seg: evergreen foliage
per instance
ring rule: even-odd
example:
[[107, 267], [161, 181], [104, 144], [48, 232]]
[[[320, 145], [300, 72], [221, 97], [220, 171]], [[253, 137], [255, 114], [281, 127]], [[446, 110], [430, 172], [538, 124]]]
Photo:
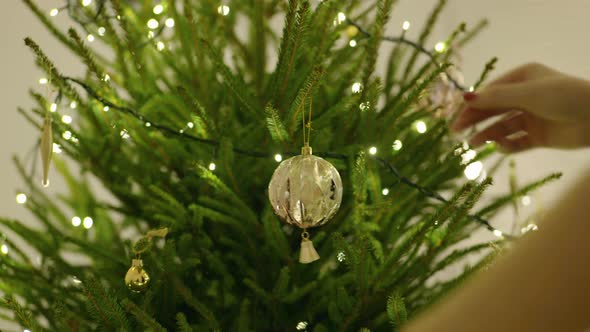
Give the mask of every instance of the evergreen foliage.
[[[448, 134], [447, 119], [433, 116], [436, 107], [428, 98], [429, 89], [450, 66], [448, 53], [432, 52], [422, 59], [428, 38], [447, 1], [438, 1], [416, 43], [399, 42], [387, 59], [383, 76], [377, 68], [380, 47], [395, 0], [358, 1], [252, 0], [230, 2], [228, 16], [216, 1], [164, 0], [162, 14], [153, 14], [154, 1], [95, 0], [88, 6], [67, 0], [67, 11], [76, 26], [63, 33], [31, 0], [23, 0], [52, 34], [78, 57], [88, 70], [79, 78], [60, 71], [36, 41], [25, 39], [56, 92], [49, 101], [36, 91], [31, 93], [38, 105], [29, 111], [19, 110], [37, 128], [53, 101], [63, 108], [75, 101], [77, 114], [72, 124], [60, 122], [60, 111], [52, 113], [54, 138], [67, 157], [55, 156], [55, 166], [66, 181], [70, 193], [60, 196], [40, 187], [17, 157], [16, 164], [27, 185], [27, 206], [40, 225], [0, 217], [0, 223], [42, 258], [38, 263], [6, 237], [10, 253], [2, 257], [0, 290], [7, 295], [1, 306], [15, 311], [14, 319], [30, 331], [294, 331], [393, 331], [487, 262], [502, 241], [456, 247], [488, 218], [520, 196], [559, 176], [554, 175], [519, 189], [470, 214], [473, 207], [491, 181], [463, 183], [462, 146]], [[310, 231], [322, 260], [306, 265], [297, 263], [300, 231], [284, 225], [273, 214], [265, 191], [276, 163], [272, 156], [281, 152], [284, 159], [300, 150], [302, 139], [301, 115], [313, 106], [311, 146], [338, 168], [344, 182], [344, 198], [339, 212], [329, 224]], [[122, 281], [136, 251], [140, 251], [152, 284], [144, 294], [131, 293]], [[441, 279], [436, 274], [476, 253], [485, 259], [456, 277]], [[464, 24], [449, 35], [447, 52], [471, 39], [486, 23], [465, 32]], [[343, 32], [354, 23], [360, 27], [356, 47], [350, 47]], [[89, 230], [71, 225], [72, 216], [91, 216], [95, 224]], [[88, 181], [96, 177], [114, 199], [97, 196]], [[164, 227], [170, 230], [165, 240], [142, 238], [150, 230]], [[100, 55], [84, 38], [91, 32], [109, 53]], [[424, 122], [429, 130], [419, 134], [413, 127], [417, 120]], [[474, 161], [488, 157], [495, 149], [487, 145]], [[271, 19], [285, 20], [282, 32], [271, 27]], [[81, 174], [71, 172], [66, 159], [78, 164]], [[477, 84], [483, 82], [496, 60], [489, 63]], [[152, 31], [145, 24], [155, 18], [160, 26]], [[377, 148], [379, 158], [365, 153], [371, 145]], [[354, 82], [362, 83], [360, 93], [350, 92]], [[67, 259], [65, 253], [77, 253], [83, 260]], [[404, 142], [401, 149], [391, 148], [395, 139]], [[164, 26], [166, 17], [174, 20], [174, 28]], [[430, 193], [447, 192], [448, 201]], [[351, 19], [339, 23], [341, 10]]]

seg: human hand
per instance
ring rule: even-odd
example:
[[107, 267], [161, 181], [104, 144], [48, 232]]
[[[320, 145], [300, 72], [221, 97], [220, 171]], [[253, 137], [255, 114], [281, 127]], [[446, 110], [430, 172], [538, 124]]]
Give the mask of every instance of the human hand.
[[465, 93], [464, 98], [466, 107], [460, 113], [450, 128], [455, 131], [461, 131], [492, 117], [504, 115], [483, 130], [477, 130], [468, 143], [473, 146], [479, 146], [488, 141], [495, 141], [504, 152], [518, 152], [536, 147], [572, 148], [590, 146], [590, 82], [564, 74], [539, 64], [531, 63], [517, 68], [494, 81], [476, 93]]

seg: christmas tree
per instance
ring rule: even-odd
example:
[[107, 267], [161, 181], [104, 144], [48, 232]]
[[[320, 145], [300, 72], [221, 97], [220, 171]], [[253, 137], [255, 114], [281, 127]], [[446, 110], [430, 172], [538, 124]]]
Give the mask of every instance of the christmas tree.
[[[392, 331], [489, 262], [501, 244], [513, 238], [490, 225], [489, 218], [519, 197], [559, 176], [553, 175], [513, 190], [474, 211], [473, 207], [492, 180], [481, 173], [482, 161], [496, 151], [492, 143], [475, 152], [446, 129], [463, 91], [478, 88], [493, 68], [495, 58], [486, 65], [479, 80], [469, 87], [463, 86], [457, 67], [451, 64], [459, 49], [481, 30], [486, 22], [467, 29], [463, 23], [445, 41], [432, 46], [429, 36], [446, 2], [439, 0], [416, 40], [406, 38], [409, 22], [388, 22], [395, 0], [357, 1], [256, 0], [224, 2], [189, 0], [141, 1], [99, 0], [70, 1], [46, 14], [31, 0], [23, 0], [50, 32], [88, 68], [82, 78], [60, 71], [36, 40], [24, 39], [45, 74], [46, 89], [30, 92], [38, 106], [20, 113], [40, 130], [44, 183], [48, 175], [65, 177], [70, 194], [57, 196], [17, 158], [15, 162], [28, 187], [16, 198], [30, 210], [41, 226], [33, 226], [26, 220], [0, 219], [10, 235], [4, 237], [0, 288], [6, 296], [0, 304], [15, 313], [4, 317], [31, 331], [212, 331]], [[298, 262], [302, 231], [279, 220], [268, 200], [268, 184], [279, 162], [299, 154], [305, 144], [339, 171], [343, 187], [332, 182], [331, 193], [341, 189], [342, 201], [333, 219], [321, 218], [322, 227], [305, 229], [321, 258], [307, 265]], [[496, 234], [496, 241], [467, 245], [461, 243], [480, 227]], [[440, 278], [440, 273], [475, 253], [481, 258], [458, 274]], [[60, 12], [68, 15], [75, 27], [62, 32], [53, 21]], [[96, 194], [90, 180], [96, 178], [112, 197]], [[399, 25], [399, 36], [385, 35], [386, 24]], [[62, 116], [60, 109], [75, 108], [76, 118]], [[385, 69], [376, 71], [378, 57], [387, 57]], [[382, 43], [393, 43], [391, 52], [379, 52]], [[305, 218], [300, 206], [301, 216], [287, 216], [288, 222]], [[99, 52], [91, 42], [103, 44]]]

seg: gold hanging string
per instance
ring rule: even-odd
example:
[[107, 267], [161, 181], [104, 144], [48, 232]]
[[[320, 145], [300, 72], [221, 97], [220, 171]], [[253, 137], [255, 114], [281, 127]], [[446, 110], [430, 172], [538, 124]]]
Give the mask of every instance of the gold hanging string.
[[309, 104], [309, 114], [308, 121], [306, 125], [307, 133], [307, 142], [305, 142], [305, 145], [308, 146], [310, 145], [310, 141], [312, 126], [311, 127], [312, 121], [311, 122], [312, 116], [312, 103], [313, 99], [314, 98], [310, 97]]
[[308, 90], [302, 99], [301, 105], [299, 107], [299, 112], [301, 112], [302, 117], [302, 121], [303, 143], [307, 148], [310, 144], [310, 140], [312, 127], [311, 125], [312, 121], [311, 122], [312, 116], [312, 97], [309, 98], [309, 106], [308, 119], [306, 123], [305, 104], [306, 100], [311, 92], [312, 91]]
[[301, 112], [302, 118], [302, 127], [303, 141], [303, 145], [306, 146], [306, 134], [305, 115], [304, 108], [306, 96], [306, 94], [305, 94], [302, 99], [302, 103], [299, 107], [299, 112]]

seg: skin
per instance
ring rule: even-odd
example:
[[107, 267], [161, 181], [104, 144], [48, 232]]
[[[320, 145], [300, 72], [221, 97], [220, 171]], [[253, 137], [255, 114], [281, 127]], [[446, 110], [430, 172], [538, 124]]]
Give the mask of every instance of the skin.
[[[400, 331], [405, 332], [498, 332], [582, 331], [590, 326], [590, 223], [590, 211], [587, 207], [590, 195], [590, 166], [572, 189], [540, 222], [540, 230], [521, 239], [505, 254], [497, 259], [488, 270], [479, 272], [453, 293], [414, 319]], [[500, 116], [483, 130], [477, 130], [471, 139], [471, 144], [477, 146], [488, 140], [496, 141], [507, 152], [518, 152], [537, 147], [581, 148], [590, 146], [590, 82], [566, 75], [538, 64], [530, 64], [518, 68], [502, 76], [475, 95], [465, 94], [466, 107], [457, 118], [452, 127], [459, 132], [495, 116]], [[506, 137], [520, 131], [528, 133], [512, 139]]]
[[[518, 152], [538, 147], [566, 148], [566, 149], [590, 146], [590, 82], [564, 74], [540, 64], [533, 63], [516, 68], [492, 82], [477, 94], [465, 94], [465, 106], [450, 129], [460, 131], [478, 124], [493, 117], [499, 117], [490, 126], [477, 132], [470, 140], [471, 146], [478, 146], [488, 141], [495, 141], [505, 152]], [[527, 134], [515, 139], [518, 135], [512, 135], [519, 132]]]

